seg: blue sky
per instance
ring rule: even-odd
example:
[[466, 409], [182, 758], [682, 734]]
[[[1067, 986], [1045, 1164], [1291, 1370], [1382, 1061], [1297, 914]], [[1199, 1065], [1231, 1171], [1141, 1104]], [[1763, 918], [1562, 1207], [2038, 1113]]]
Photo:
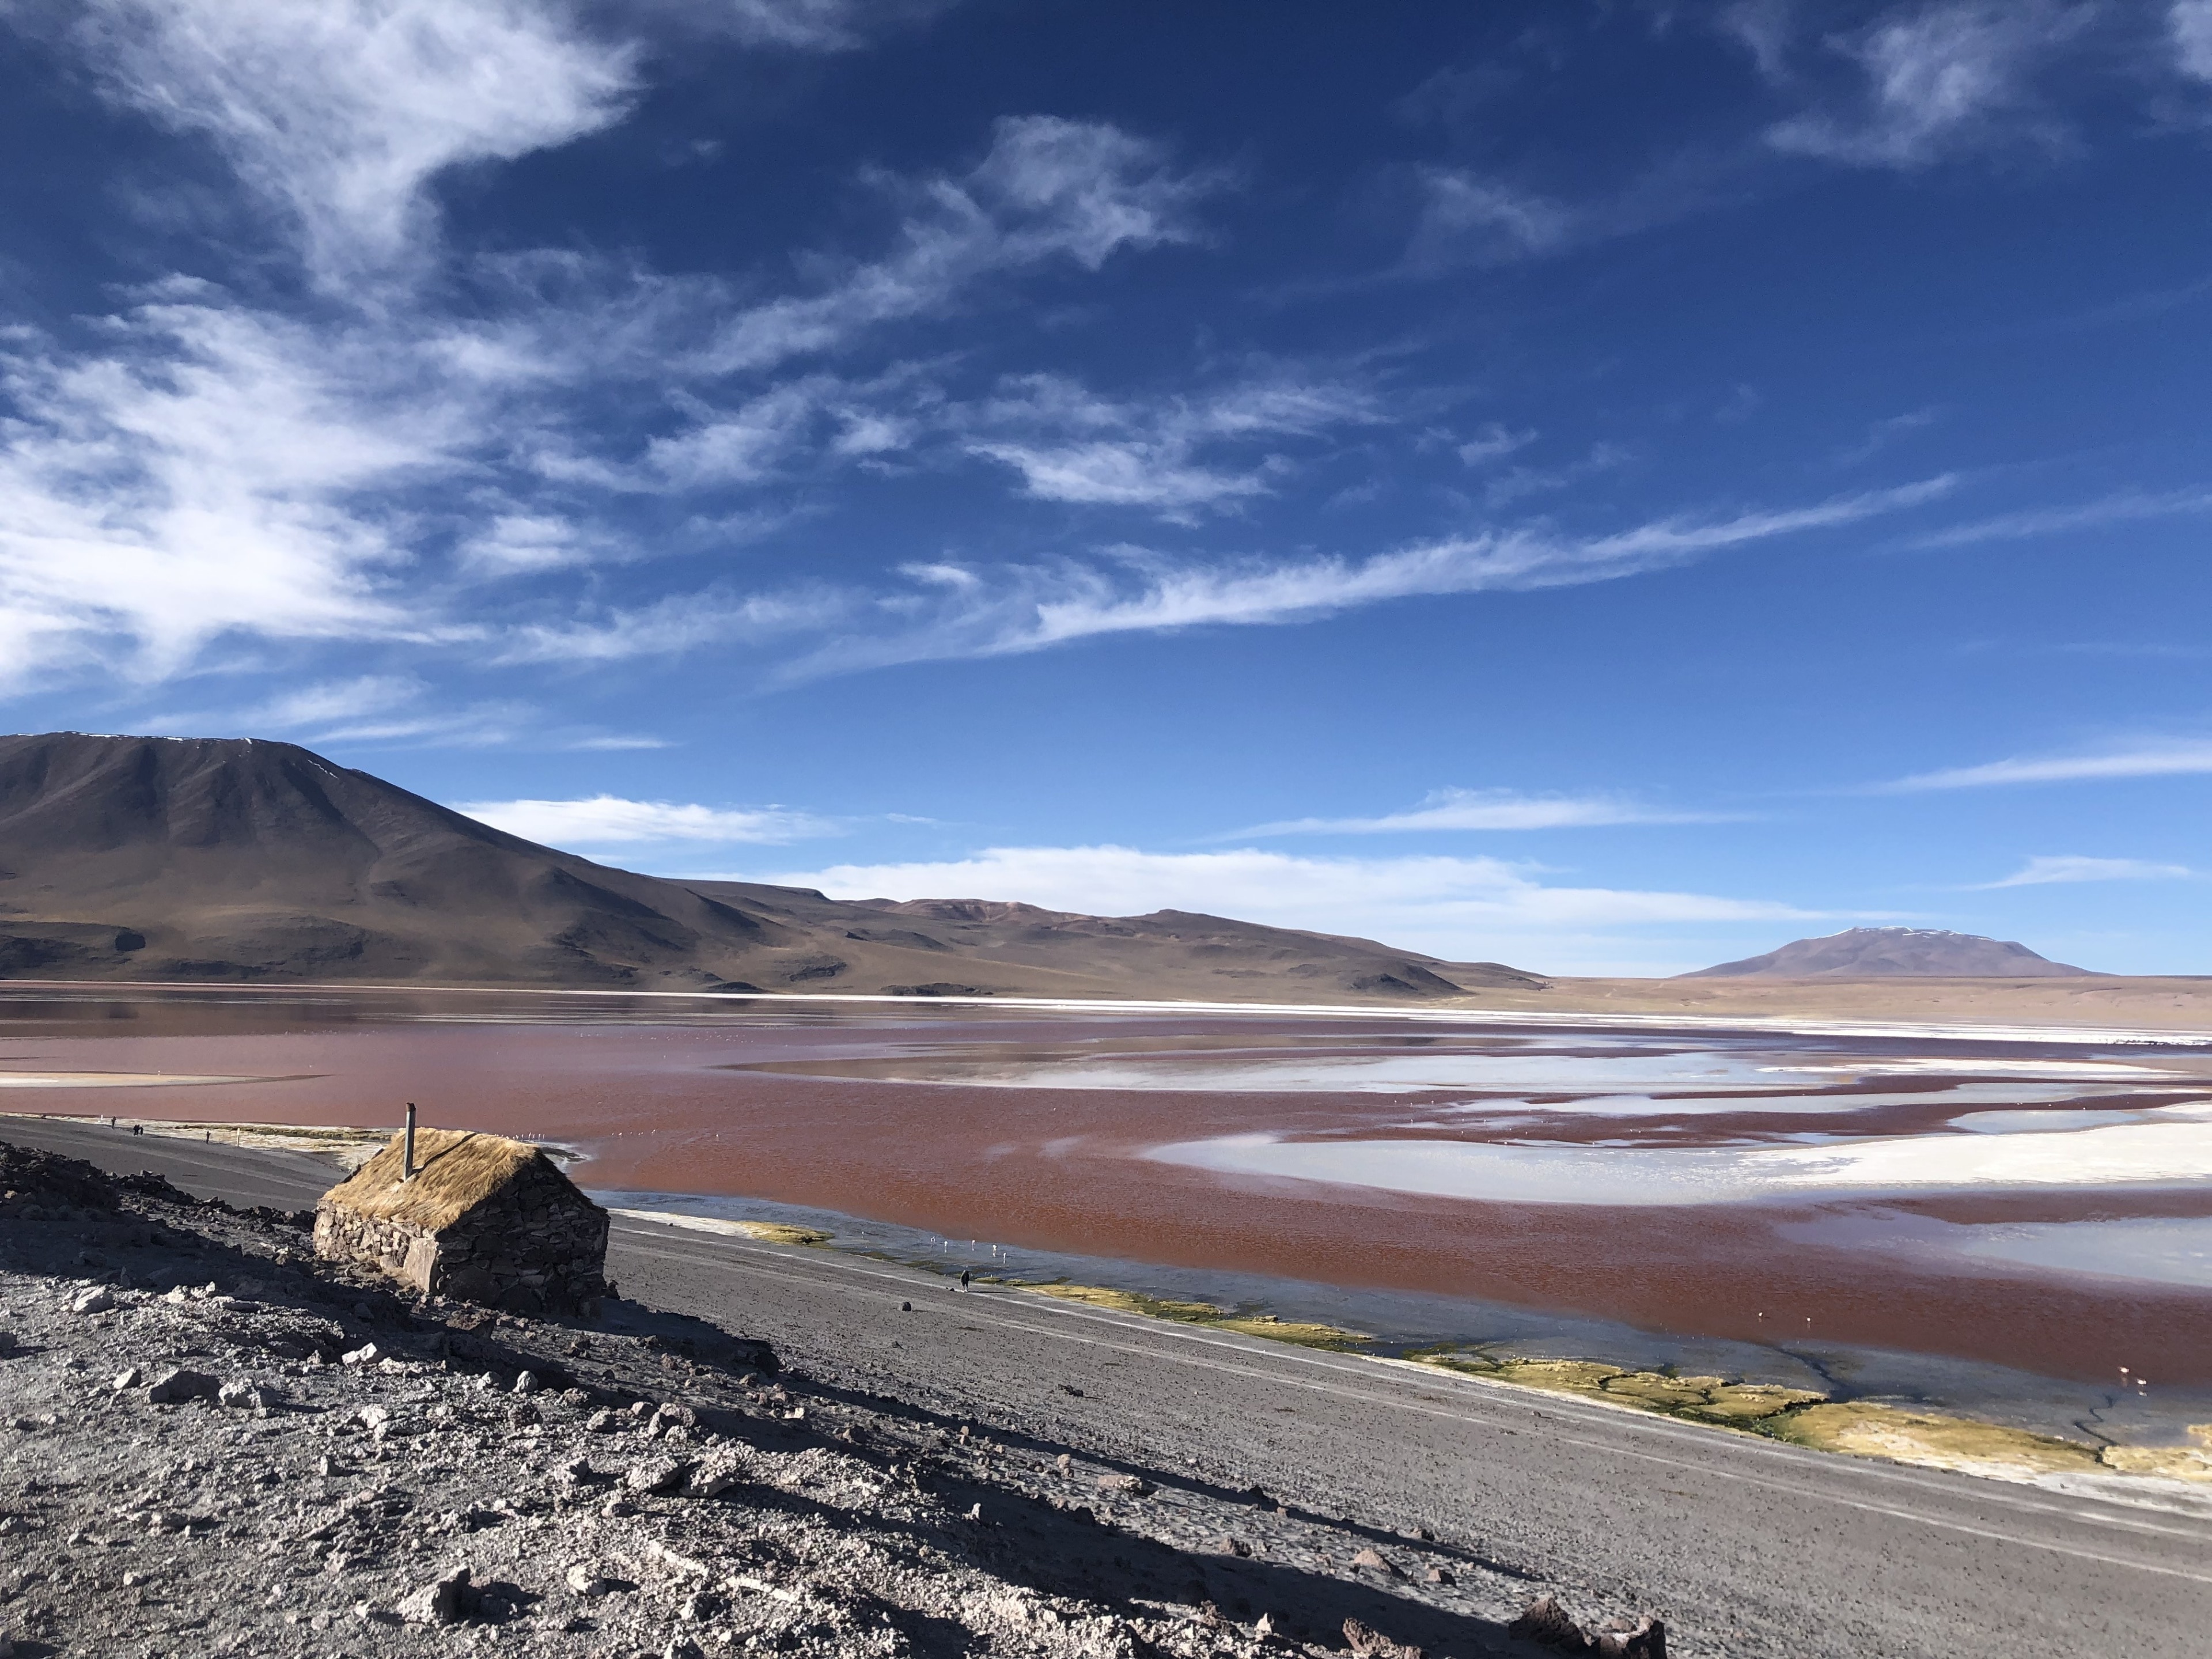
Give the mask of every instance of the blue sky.
[[0, 119], [10, 156], [0, 210], [0, 687], [11, 726], [286, 737], [550, 842], [643, 870], [800, 880], [844, 895], [1005, 896], [1080, 910], [1206, 909], [1563, 972], [1671, 972], [1870, 920], [1989, 932], [2099, 969], [2206, 972], [2211, 777], [2205, 345], [2212, 277], [2212, 3], [1544, 4], [1394, 9], [808, 0], [346, 0], [296, 9], [207, 0], [10, 0]]

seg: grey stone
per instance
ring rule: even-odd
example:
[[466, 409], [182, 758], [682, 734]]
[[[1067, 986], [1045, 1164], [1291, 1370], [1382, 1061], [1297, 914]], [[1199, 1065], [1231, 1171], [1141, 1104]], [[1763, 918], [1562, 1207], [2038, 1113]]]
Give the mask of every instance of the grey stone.
[[569, 1566], [566, 1577], [566, 1582], [570, 1590], [580, 1597], [594, 1598], [606, 1594], [613, 1588], [609, 1581], [581, 1563]]
[[1422, 1650], [1416, 1646], [1399, 1644], [1353, 1618], [1344, 1620], [1343, 1632], [1346, 1642], [1355, 1659], [1423, 1659]]
[[250, 1381], [239, 1381], [222, 1385], [216, 1395], [219, 1404], [226, 1407], [252, 1410], [264, 1410], [273, 1403], [273, 1393], [263, 1384]]
[[154, 1404], [173, 1404], [215, 1396], [219, 1389], [216, 1379], [206, 1374], [181, 1368], [169, 1368], [155, 1379], [147, 1390], [148, 1401]]
[[112, 1292], [102, 1287], [94, 1287], [78, 1295], [70, 1304], [71, 1312], [80, 1315], [92, 1315], [111, 1310], [117, 1305]]
[[398, 1613], [406, 1622], [444, 1626], [458, 1623], [475, 1610], [477, 1596], [471, 1584], [471, 1571], [466, 1565], [454, 1566], [438, 1579], [410, 1593], [398, 1604]]
[[672, 1457], [657, 1457], [643, 1460], [632, 1465], [626, 1473], [625, 1484], [631, 1491], [644, 1493], [665, 1493], [673, 1492], [684, 1483], [696, 1465], [693, 1460]]
[[735, 1455], [726, 1453], [715, 1454], [710, 1453], [687, 1474], [683, 1485], [684, 1496], [699, 1498], [708, 1498], [720, 1496], [743, 1482], [746, 1478], [744, 1466]]
[[515, 1395], [526, 1395], [534, 1394], [539, 1389], [539, 1380], [534, 1372], [525, 1369], [516, 1376], [512, 1390]]
[[1395, 1578], [1405, 1577], [1402, 1571], [1372, 1547], [1360, 1549], [1352, 1559], [1352, 1568], [1378, 1571]]

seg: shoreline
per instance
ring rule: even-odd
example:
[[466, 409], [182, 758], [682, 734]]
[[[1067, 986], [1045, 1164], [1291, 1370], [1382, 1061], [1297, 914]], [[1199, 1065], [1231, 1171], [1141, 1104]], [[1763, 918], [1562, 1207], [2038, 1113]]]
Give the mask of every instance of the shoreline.
[[[1675, 981], [1559, 980], [1553, 986], [1597, 988], [1568, 994], [1580, 1006], [1533, 1006], [1525, 999], [1551, 993], [1511, 993], [1504, 1000], [1445, 999], [1415, 1004], [1345, 1004], [998, 994], [923, 996], [871, 993], [722, 991], [304, 980], [281, 983], [0, 978], [0, 996], [13, 988], [37, 993], [129, 991], [272, 997], [340, 994], [613, 999], [720, 1005], [766, 1003], [826, 1009], [851, 1006], [1101, 1013], [1287, 1016], [1451, 1024], [1478, 1021], [1627, 1030], [1761, 1031], [1811, 1036], [2048, 1042], [2089, 1045], [2136, 1044], [2212, 1048], [2212, 977], [2092, 975], [2081, 979], [1980, 980], [1900, 978], [1887, 980], [1723, 981], [1747, 993], [1745, 1006], [1714, 1011], [1723, 994], [1698, 981], [1698, 992], [1685, 994]], [[1930, 1020], [1879, 1009], [1856, 1013], [1812, 1009], [1761, 1009], [1753, 1005], [1795, 994], [1834, 1004], [1860, 997], [1926, 997], [1939, 990], [2040, 1002], [2057, 987], [2094, 994], [2178, 995], [2179, 986], [2203, 1003], [2193, 1021], [2162, 1024], [2075, 1023], [2057, 1010], [2039, 1009], [2031, 1021], [2017, 1012]], [[1632, 986], [1637, 1000], [1676, 996], [1675, 1007], [1599, 1006], [1628, 1000], [1610, 988]]]
[[[1593, 1405], [1832, 1454], [1854, 1455], [2196, 1515], [2212, 1516], [2212, 1422], [2189, 1424], [2172, 1443], [2128, 1443], [2106, 1435], [2100, 1443], [2043, 1432], [1903, 1397], [1856, 1397], [1668, 1366], [1638, 1368], [1586, 1357], [1498, 1356], [1500, 1344], [1442, 1342], [1394, 1352], [1377, 1350], [1389, 1341], [1352, 1328], [1283, 1315], [1260, 1304], [1153, 1294], [1120, 1287], [984, 1272], [973, 1281], [997, 1291], [1055, 1298], [1167, 1323], [1278, 1342], [1420, 1373], [1444, 1372], [1525, 1395], [1565, 1395]], [[822, 1226], [760, 1218], [714, 1217], [672, 1209], [610, 1206], [616, 1216], [792, 1249], [831, 1249], [938, 1274], [952, 1288], [952, 1260], [836, 1245], [837, 1233]]]
[[[1968, 1370], [1936, 1355], [1881, 1354], [1874, 1387], [1839, 1384], [1867, 1355], [1829, 1346], [1814, 1352], [1633, 1330], [1563, 1311], [1489, 1310], [1474, 1298], [1342, 1287], [1114, 1258], [1087, 1258], [981, 1242], [939, 1239], [934, 1256], [922, 1249], [919, 1230], [767, 1200], [606, 1188], [591, 1194], [615, 1216], [790, 1249], [828, 1249], [926, 1271], [950, 1282], [963, 1267], [996, 1289], [1076, 1302], [1135, 1316], [1462, 1376], [1792, 1443], [2030, 1484], [2126, 1479], [2140, 1502], [2158, 1497], [2212, 1514], [2212, 1400], [2184, 1405], [2165, 1419], [2138, 1419], [2148, 1437], [2124, 1442], [2128, 1425], [2105, 1417], [2124, 1395], [2033, 1407], [2019, 1384], [2065, 1389], [2059, 1380], [2014, 1370], [2010, 1401], [1978, 1390], [2014, 1421], [1976, 1415]], [[392, 1128], [131, 1119], [108, 1114], [0, 1113], [0, 1125], [9, 1117], [103, 1127], [136, 1123], [159, 1138], [313, 1155], [331, 1164], [334, 1184], [391, 1142]], [[1388, 1310], [1423, 1303], [1455, 1307], [1492, 1334], [1411, 1328]], [[591, 1160], [574, 1147], [538, 1142], [563, 1163]], [[1293, 1305], [1301, 1300], [1346, 1304], [1342, 1314]], [[1371, 1334], [1361, 1326], [1395, 1324], [1399, 1335]], [[713, 1206], [762, 1212], [754, 1215], [702, 1213]], [[1223, 1292], [1241, 1279], [1249, 1295]]]

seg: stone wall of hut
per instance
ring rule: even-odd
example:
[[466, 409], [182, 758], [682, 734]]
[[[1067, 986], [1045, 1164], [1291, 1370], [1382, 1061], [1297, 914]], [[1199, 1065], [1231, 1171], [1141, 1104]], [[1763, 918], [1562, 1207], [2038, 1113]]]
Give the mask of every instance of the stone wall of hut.
[[429, 1291], [522, 1312], [576, 1311], [607, 1295], [604, 1270], [610, 1218], [565, 1183], [518, 1180], [473, 1208], [436, 1238], [437, 1258], [430, 1275]]
[[366, 1217], [343, 1206], [325, 1203], [318, 1211], [313, 1242], [318, 1253], [374, 1266], [425, 1293], [444, 1295], [523, 1313], [590, 1312], [609, 1291], [603, 1274], [610, 1218], [555, 1171], [527, 1170], [475, 1204], [451, 1225], [434, 1234], [408, 1224]]
[[364, 1216], [348, 1207], [325, 1203], [318, 1207], [313, 1240], [316, 1254], [326, 1258], [352, 1261], [377, 1268], [428, 1293], [436, 1253], [435, 1238], [419, 1229]]

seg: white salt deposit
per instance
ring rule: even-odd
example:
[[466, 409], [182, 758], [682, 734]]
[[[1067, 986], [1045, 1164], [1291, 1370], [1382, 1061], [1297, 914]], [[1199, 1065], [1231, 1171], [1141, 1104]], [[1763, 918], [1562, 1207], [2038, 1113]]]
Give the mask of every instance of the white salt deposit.
[[1660, 1206], [1782, 1200], [1793, 1196], [2010, 1188], [2065, 1189], [2212, 1180], [2212, 1101], [2145, 1112], [2141, 1121], [2055, 1132], [1995, 1134], [1959, 1132], [1802, 1144], [1764, 1144], [1702, 1148], [1376, 1139], [1289, 1140], [1270, 1134], [1245, 1134], [1159, 1146], [1144, 1154], [1152, 1159], [1231, 1175], [1331, 1182], [1488, 1202]]

